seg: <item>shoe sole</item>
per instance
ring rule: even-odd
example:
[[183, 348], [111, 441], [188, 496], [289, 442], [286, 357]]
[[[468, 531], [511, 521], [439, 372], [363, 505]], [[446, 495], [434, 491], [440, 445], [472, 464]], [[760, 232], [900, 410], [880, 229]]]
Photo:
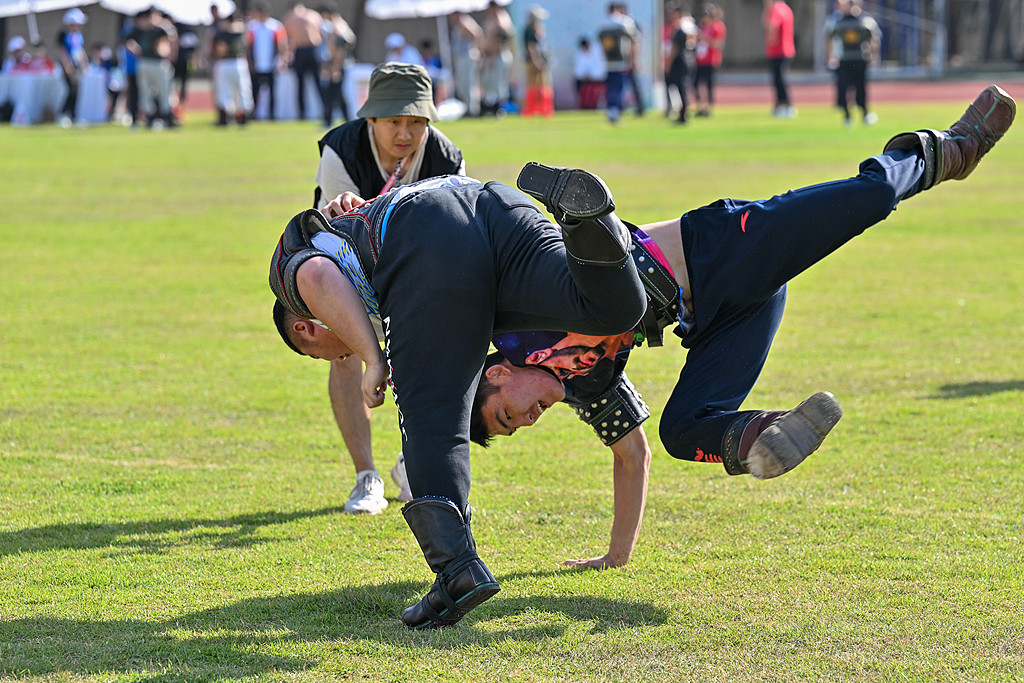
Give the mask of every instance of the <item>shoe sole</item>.
[[517, 180], [517, 187], [522, 191], [542, 201], [545, 205], [557, 218], [582, 220], [598, 218], [608, 214], [615, 208], [610, 191], [604, 182], [596, 176], [584, 170], [556, 168], [530, 162], [522, 169]]
[[760, 479], [773, 478], [791, 471], [815, 451], [842, 417], [842, 407], [830, 392], [818, 392], [807, 399], [796, 408], [780, 418], [765, 430], [752, 445], [747, 458], [747, 467], [753, 476]]
[[[411, 628], [416, 631], [446, 628], [456, 625], [468, 613], [484, 602], [500, 592], [500, 586], [497, 582], [482, 584], [456, 602], [462, 614], [453, 621], [445, 621], [437, 622], [429, 621]], [[438, 615], [440, 619], [444, 619], [450, 610], [446, 610]]]

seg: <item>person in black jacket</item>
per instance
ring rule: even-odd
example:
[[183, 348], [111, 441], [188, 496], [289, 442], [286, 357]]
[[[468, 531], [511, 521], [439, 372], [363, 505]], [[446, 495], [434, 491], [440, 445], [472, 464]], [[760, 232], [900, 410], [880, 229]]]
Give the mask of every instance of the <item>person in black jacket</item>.
[[[373, 198], [392, 188], [439, 175], [465, 175], [465, 166], [461, 150], [431, 124], [439, 118], [433, 103], [432, 83], [424, 67], [409, 64], [385, 63], [376, 67], [371, 75], [367, 100], [358, 112], [359, 118], [331, 129], [319, 142], [320, 156], [314, 207], [320, 210], [337, 196], [347, 191], [364, 198]], [[376, 468], [372, 451], [369, 409], [363, 403], [359, 390], [364, 367], [358, 357], [332, 361], [328, 386], [333, 412], [356, 471], [356, 482], [344, 509], [350, 513], [378, 514], [387, 507], [383, 480]], [[402, 454], [391, 475], [400, 489], [399, 500], [409, 500]]]

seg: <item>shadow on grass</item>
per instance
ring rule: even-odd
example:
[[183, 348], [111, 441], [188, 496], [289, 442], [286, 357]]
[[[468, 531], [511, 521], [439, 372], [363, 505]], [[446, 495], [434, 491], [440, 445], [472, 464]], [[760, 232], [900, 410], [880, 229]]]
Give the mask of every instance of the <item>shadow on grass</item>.
[[1013, 381], [995, 382], [988, 381], [970, 382], [958, 384], [948, 384], [939, 387], [938, 393], [929, 397], [933, 399], [960, 399], [1009, 392], [1024, 392], [1024, 380]]
[[[57, 673], [76, 675], [130, 676], [132, 680], [161, 681], [232, 680], [318, 668], [325, 649], [335, 651], [360, 642], [378, 642], [393, 653], [396, 647], [419, 653], [425, 646], [440, 650], [489, 645], [511, 640], [534, 641], [558, 636], [573, 622], [587, 623], [595, 633], [665, 624], [668, 612], [645, 603], [604, 598], [547, 596], [503, 599], [500, 594], [470, 614], [458, 627], [442, 631], [410, 632], [399, 621], [400, 610], [417, 599], [427, 586], [420, 582], [395, 582], [383, 584], [356, 586], [330, 592], [254, 598], [223, 607], [200, 610], [165, 620], [101, 620], [37, 617], [0, 621], [0, 676], [39, 676]], [[494, 633], [480, 626], [496, 618], [514, 625]]]
[[208, 539], [213, 547], [224, 548], [244, 547], [264, 542], [253, 535], [261, 527], [290, 523], [295, 520], [344, 513], [340, 506], [291, 512], [263, 512], [239, 515], [218, 519], [160, 519], [149, 521], [99, 524], [81, 523], [55, 524], [9, 532], [0, 532], [0, 557], [13, 554], [64, 549], [76, 550], [98, 548], [110, 548], [127, 553], [157, 553], [168, 547], [180, 544], [180, 540], [172, 536], [179, 534], [190, 534]]

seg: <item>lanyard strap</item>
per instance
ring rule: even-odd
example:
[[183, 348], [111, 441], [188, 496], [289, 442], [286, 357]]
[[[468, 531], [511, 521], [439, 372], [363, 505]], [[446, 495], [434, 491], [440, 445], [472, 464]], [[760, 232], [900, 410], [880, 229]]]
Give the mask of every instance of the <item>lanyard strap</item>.
[[390, 176], [384, 185], [378, 196], [385, 194], [394, 186], [396, 182], [401, 176], [403, 163], [404, 159], [398, 159], [395, 170]]

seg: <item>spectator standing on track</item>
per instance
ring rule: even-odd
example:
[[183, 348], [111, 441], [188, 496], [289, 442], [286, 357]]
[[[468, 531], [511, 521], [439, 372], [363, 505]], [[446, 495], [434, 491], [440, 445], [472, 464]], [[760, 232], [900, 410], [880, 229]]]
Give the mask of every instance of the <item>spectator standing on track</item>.
[[550, 118], [554, 112], [554, 98], [551, 78], [550, 57], [545, 41], [544, 21], [549, 16], [547, 11], [538, 6], [532, 6], [529, 12], [527, 25], [523, 33], [526, 80], [527, 87], [522, 109], [523, 117], [538, 114]]
[[269, 3], [264, 0], [260, 0], [252, 5], [253, 17], [247, 28], [247, 41], [254, 102], [254, 110], [258, 108], [261, 100], [263, 87], [266, 86], [268, 95], [268, 118], [273, 121], [276, 117], [275, 106], [275, 75], [284, 68], [284, 55], [288, 52], [287, 36], [282, 23], [269, 15]]
[[612, 123], [617, 123], [621, 115], [624, 89], [633, 63], [633, 50], [636, 43], [637, 30], [634, 21], [621, 10], [621, 3], [609, 3], [607, 20], [600, 26], [598, 34], [605, 57], [607, 71], [606, 82], [606, 112], [608, 120]]
[[868, 110], [867, 97], [867, 67], [878, 58], [881, 35], [881, 30], [873, 18], [863, 13], [860, 0], [837, 0], [841, 15], [830, 28], [828, 45], [830, 50], [829, 67], [836, 71], [837, 105], [844, 113], [844, 123], [848, 128], [851, 124], [851, 116], [848, 101], [848, 90], [852, 87], [855, 93], [855, 101], [862, 113], [862, 119], [865, 125], [872, 125], [877, 122], [877, 116]]
[[794, 17], [792, 9], [784, 0], [764, 0], [763, 24], [765, 35], [765, 54], [769, 61], [774, 89], [775, 101], [773, 115], [780, 118], [794, 118], [797, 113], [790, 100], [788, 80], [788, 63], [795, 55], [794, 30]]
[[480, 45], [483, 39], [483, 30], [473, 18], [464, 12], [456, 12], [449, 16], [449, 22], [451, 29], [451, 45], [453, 62], [455, 97], [467, 105], [467, 114], [476, 117], [480, 112], [480, 85], [479, 78], [480, 56]]
[[[695, 49], [694, 97], [697, 108], [697, 116], [704, 117], [710, 116], [714, 103], [714, 91], [716, 70], [722, 64], [722, 53], [727, 33], [721, 8], [712, 3], [703, 3], [698, 14], [699, 29]], [[705, 101], [702, 105], [701, 88], [703, 84], [705, 92]]]
[[689, 61], [695, 46], [698, 30], [689, 12], [680, 5], [670, 5], [667, 11], [665, 42], [663, 43], [666, 93], [666, 116], [672, 116], [673, 110], [672, 90], [675, 90], [679, 101], [677, 123], [685, 123], [688, 119], [688, 98], [686, 82], [689, 74]]
[[483, 28], [483, 38], [481, 48], [481, 57], [480, 76], [482, 92], [482, 113], [496, 116], [504, 114], [504, 105], [511, 97], [509, 75], [513, 60], [511, 46], [515, 33], [514, 25], [507, 11], [496, 2], [492, 0], [488, 6]]
[[294, 4], [289, 12], [283, 17], [282, 22], [285, 28], [290, 58], [288, 60], [297, 80], [297, 108], [299, 120], [306, 120], [306, 84], [311, 80], [321, 102], [324, 102], [319, 80], [321, 65], [319, 53], [322, 40], [320, 29], [322, 17], [317, 13], [300, 2]]

